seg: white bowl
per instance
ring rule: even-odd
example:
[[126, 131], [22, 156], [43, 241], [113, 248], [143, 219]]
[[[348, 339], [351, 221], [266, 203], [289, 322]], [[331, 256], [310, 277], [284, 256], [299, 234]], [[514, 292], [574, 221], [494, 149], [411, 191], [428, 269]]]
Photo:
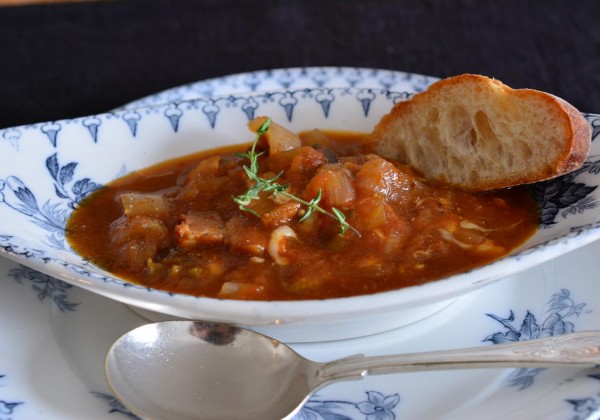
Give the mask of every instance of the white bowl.
[[[345, 298], [291, 302], [285, 301], [262, 302], [225, 300], [196, 297], [151, 289], [124, 281], [90, 264], [71, 250], [64, 237], [65, 222], [77, 201], [90, 190], [123, 174], [167, 159], [218, 146], [248, 142], [252, 137], [246, 127], [246, 122], [254, 116], [267, 115], [294, 131], [316, 128], [370, 131], [381, 116], [389, 111], [395, 102], [407, 98], [410, 94], [390, 92], [382, 89], [318, 88], [224, 96], [169, 103], [162, 106], [132, 109], [56, 122], [48, 122], [0, 130], [0, 254], [67, 282], [130, 305], [140, 311], [168, 316], [229, 322], [248, 327], [289, 342], [343, 339], [381, 332], [417, 321], [441, 309], [459, 296], [596, 240], [600, 235], [600, 210], [594, 209], [598, 205], [600, 177], [600, 145], [594, 143], [587, 163], [576, 172], [555, 180], [535, 185], [534, 190], [543, 209], [543, 221], [538, 234], [509, 256], [486, 266], [431, 283], [377, 294]], [[589, 114], [587, 118], [596, 135], [600, 116]]]

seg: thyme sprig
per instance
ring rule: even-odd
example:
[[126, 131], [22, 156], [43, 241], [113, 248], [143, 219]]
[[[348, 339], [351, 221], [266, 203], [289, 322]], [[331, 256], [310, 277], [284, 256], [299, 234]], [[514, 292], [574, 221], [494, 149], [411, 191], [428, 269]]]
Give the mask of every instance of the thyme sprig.
[[238, 205], [239, 209], [260, 217], [258, 214], [248, 207], [253, 200], [259, 199], [261, 193], [270, 193], [275, 198], [278, 194], [295, 201], [306, 207], [306, 211], [300, 219], [301, 222], [309, 218], [315, 211], [339, 221], [340, 227], [339, 235], [343, 235], [349, 228], [360, 237], [360, 233], [347, 222], [345, 214], [337, 208], [332, 207], [330, 212], [319, 206], [322, 196], [321, 190], [319, 188], [317, 195], [309, 201], [300, 198], [292, 194], [287, 191], [289, 184], [281, 184], [276, 181], [283, 175], [283, 171], [270, 178], [263, 178], [258, 175], [259, 170], [258, 159], [264, 152], [257, 153], [256, 148], [260, 137], [268, 131], [272, 120], [269, 118], [260, 126], [256, 133], [256, 136], [248, 152], [237, 154], [243, 158], [248, 159], [250, 166], [244, 165], [243, 167], [249, 179], [255, 184], [242, 195], [232, 197], [233, 201]]

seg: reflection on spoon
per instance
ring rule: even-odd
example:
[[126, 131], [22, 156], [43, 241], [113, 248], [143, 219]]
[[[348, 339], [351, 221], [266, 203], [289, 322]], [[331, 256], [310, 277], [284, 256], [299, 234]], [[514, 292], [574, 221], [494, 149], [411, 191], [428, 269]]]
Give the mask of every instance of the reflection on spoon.
[[584, 368], [600, 364], [600, 331], [576, 333], [516, 343], [456, 350], [373, 357], [358, 355], [327, 363], [318, 363], [303, 358], [290, 348], [278, 341], [257, 333], [226, 324], [197, 321], [170, 321], [146, 325], [135, 329], [118, 339], [108, 353], [106, 360], [106, 374], [109, 385], [119, 400], [134, 413], [144, 418], [161, 419], [236, 419], [245, 418], [278, 419], [292, 416], [315, 390], [336, 381], [360, 379], [368, 375], [418, 371], [473, 368], [570, 366]]

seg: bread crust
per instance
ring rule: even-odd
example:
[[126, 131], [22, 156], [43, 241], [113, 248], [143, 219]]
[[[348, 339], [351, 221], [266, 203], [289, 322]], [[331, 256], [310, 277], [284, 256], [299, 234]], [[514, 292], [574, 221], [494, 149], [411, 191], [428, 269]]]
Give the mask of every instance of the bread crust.
[[557, 176], [571, 172], [579, 168], [585, 161], [589, 153], [591, 145], [591, 129], [587, 121], [579, 111], [572, 105], [560, 98], [554, 97], [562, 108], [568, 115], [573, 138], [569, 152], [565, 159], [557, 165], [557, 169], [560, 173], [555, 176]]
[[[497, 80], [475, 74], [465, 74], [437, 81], [429, 89], [395, 105], [391, 112], [383, 117], [369, 137], [374, 152], [409, 164], [422, 173], [424, 177], [474, 191], [496, 189], [537, 182], [559, 176], [579, 168], [584, 162], [589, 152], [591, 140], [591, 130], [583, 115], [569, 103], [551, 94], [531, 89], [513, 89]], [[524, 160], [514, 170], [494, 167], [494, 162], [504, 157], [478, 147], [464, 156], [454, 153], [453, 159], [463, 159], [457, 172], [451, 169], [444, 173], [438, 168], [429, 168], [427, 160], [444, 161], [444, 154], [452, 155], [456, 145], [446, 138], [436, 140], [436, 146], [423, 144], [427, 151], [427, 157], [419, 156], [412, 142], [428, 142], [422, 132], [440, 133], [446, 127], [440, 122], [423, 122], [422, 114], [438, 112], [442, 103], [443, 113], [447, 107], [457, 106], [469, 115], [462, 115], [476, 125], [475, 108], [470, 110], [467, 101], [472, 97], [487, 106], [488, 101], [494, 107], [500, 109], [493, 115], [486, 115], [492, 125], [518, 123], [526, 127], [528, 132], [516, 139], [492, 133], [501, 147], [512, 148], [511, 142], [525, 142], [523, 148], [526, 152], [528, 141], [535, 153], [547, 152], [547, 160], [538, 165], [528, 165], [526, 153], [517, 153], [510, 149], [510, 159]], [[551, 126], [555, 128], [552, 132], [552, 142], [543, 145], [545, 150], [537, 150], [539, 139], [535, 139], [539, 127]], [[478, 168], [494, 168], [487, 173], [485, 169], [480, 171], [484, 175], [471, 174], [471, 179], [466, 179], [461, 170], [474, 172]], [[524, 118], [515, 111], [524, 103], [533, 110]], [[475, 138], [472, 142], [477, 143], [481, 138]], [[416, 135], [408, 139], [411, 133]]]

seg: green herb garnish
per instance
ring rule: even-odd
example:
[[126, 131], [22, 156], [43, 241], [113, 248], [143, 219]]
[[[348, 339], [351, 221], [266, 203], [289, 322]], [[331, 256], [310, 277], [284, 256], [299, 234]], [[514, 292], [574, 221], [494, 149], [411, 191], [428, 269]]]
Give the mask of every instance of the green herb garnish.
[[318, 205], [322, 197], [320, 188], [316, 197], [309, 201], [304, 200], [286, 191], [290, 184], [281, 185], [276, 180], [284, 173], [281, 172], [271, 178], [265, 179], [258, 175], [259, 168], [258, 163], [258, 158], [264, 153], [257, 153], [256, 148], [260, 137], [268, 131], [272, 120], [269, 118], [261, 125], [257, 131], [256, 136], [249, 151], [245, 153], [240, 153], [239, 156], [249, 160], [249, 166], [244, 165], [243, 167], [249, 179], [254, 181], [254, 185], [242, 195], [232, 197], [233, 201], [239, 206], [240, 210], [245, 211], [259, 217], [258, 214], [248, 207], [253, 200], [260, 199], [260, 192], [270, 193], [275, 197], [280, 194], [305, 206], [306, 210], [305, 214], [300, 218], [301, 222], [309, 218], [315, 211], [337, 220], [340, 225], [339, 235], [343, 235], [349, 229], [353, 231], [360, 237], [360, 233], [356, 229], [349, 225], [343, 212], [333, 206], [330, 213]]

